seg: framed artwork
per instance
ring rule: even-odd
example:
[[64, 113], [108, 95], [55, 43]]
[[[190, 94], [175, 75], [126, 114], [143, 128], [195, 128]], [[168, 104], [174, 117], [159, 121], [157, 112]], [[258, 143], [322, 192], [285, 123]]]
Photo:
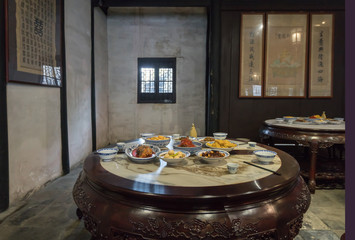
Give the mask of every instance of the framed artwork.
[[57, 87], [62, 87], [62, 70], [61, 41], [62, 17], [61, 0], [5, 0], [6, 22], [7, 76], [7, 81], [43, 85]]
[[239, 92], [239, 97], [249, 97], [247, 98], [256, 97], [262, 97], [263, 92], [262, 89], [263, 69], [264, 35], [264, 14], [242, 14], [241, 20], [240, 55], [240, 69]]
[[306, 82], [307, 48], [308, 14], [293, 14], [267, 14], [266, 46], [265, 55], [265, 72], [264, 97], [301, 98], [306, 98]]
[[310, 66], [309, 75], [309, 92], [308, 94], [310, 98], [332, 98], [332, 90], [333, 52], [333, 14], [312, 14], [311, 17], [310, 42], [310, 58], [309, 62]]

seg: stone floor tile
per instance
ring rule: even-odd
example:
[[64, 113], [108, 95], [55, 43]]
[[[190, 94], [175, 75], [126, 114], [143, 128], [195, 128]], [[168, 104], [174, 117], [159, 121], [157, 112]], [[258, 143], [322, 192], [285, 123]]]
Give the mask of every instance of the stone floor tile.
[[302, 235], [298, 235], [293, 239], [296, 240], [305, 240], [300, 236]]
[[299, 234], [303, 239], [308, 240], [339, 240], [339, 238], [336, 234], [329, 230], [309, 230], [307, 231], [301, 230]]
[[9, 225], [19, 226], [25, 224], [25, 222], [29, 219], [30, 219], [40, 213], [44, 210], [43, 206], [39, 205], [26, 205], [18, 210], [13, 214], [7, 217], [2, 224]]
[[345, 233], [345, 230], [332, 230], [339, 238]]
[[311, 210], [312, 214], [313, 213], [323, 222], [331, 229], [336, 230], [345, 230], [345, 209], [341, 208], [342, 209], [338, 209], [330, 207], [326, 208], [322, 207], [313, 207]]
[[319, 218], [318, 218], [316, 214], [315, 214], [311, 211], [307, 211], [305, 215], [304, 214], [302, 229], [315, 230], [330, 230], [330, 228]]

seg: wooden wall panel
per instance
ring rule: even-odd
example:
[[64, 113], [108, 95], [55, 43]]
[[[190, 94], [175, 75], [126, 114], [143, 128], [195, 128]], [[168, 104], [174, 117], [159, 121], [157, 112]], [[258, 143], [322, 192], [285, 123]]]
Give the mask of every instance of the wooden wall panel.
[[239, 87], [239, 59], [240, 19], [241, 11], [232, 11], [228, 10], [221, 13], [221, 56], [220, 97], [219, 130], [228, 131], [230, 137], [244, 137], [259, 141], [258, 135], [258, 131], [264, 120], [272, 118], [281, 117], [285, 115], [306, 116], [317, 114], [321, 114], [324, 110], [329, 117], [345, 117], [345, 15], [344, 11], [334, 11], [335, 22], [334, 31], [334, 66], [333, 75], [334, 83], [333, 87], [334, 95], [332, 99], [311, 99], [307, 98], [303, 99], [246, 99], [238, 97]]

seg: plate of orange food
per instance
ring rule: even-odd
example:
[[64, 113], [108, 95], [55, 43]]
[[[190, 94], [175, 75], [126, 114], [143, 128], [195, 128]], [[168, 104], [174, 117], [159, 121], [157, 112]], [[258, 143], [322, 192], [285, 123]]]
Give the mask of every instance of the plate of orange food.
[[146, 144], [149, 144], [164, 148], [165, 147], [170, 143], [171, 138], [168, 136], [160, 135], [156, 135], [154, 136], [149, 136], [144, 138]]

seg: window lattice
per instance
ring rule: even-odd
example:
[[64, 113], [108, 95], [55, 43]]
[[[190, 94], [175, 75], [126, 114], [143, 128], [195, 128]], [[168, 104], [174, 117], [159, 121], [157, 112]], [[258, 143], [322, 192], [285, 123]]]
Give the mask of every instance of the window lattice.
[[155, 69], [153, 68], [141, 68], [141, 80], [142, 78], [141, 85], [141, 92], [144, 93], [154, 93], [155, 91], [154, 81], [155, 77]]
[[172, 93], [173, 91], [173, 69], [171, 68], [160, 68], [159, 71], [159, 93]]

